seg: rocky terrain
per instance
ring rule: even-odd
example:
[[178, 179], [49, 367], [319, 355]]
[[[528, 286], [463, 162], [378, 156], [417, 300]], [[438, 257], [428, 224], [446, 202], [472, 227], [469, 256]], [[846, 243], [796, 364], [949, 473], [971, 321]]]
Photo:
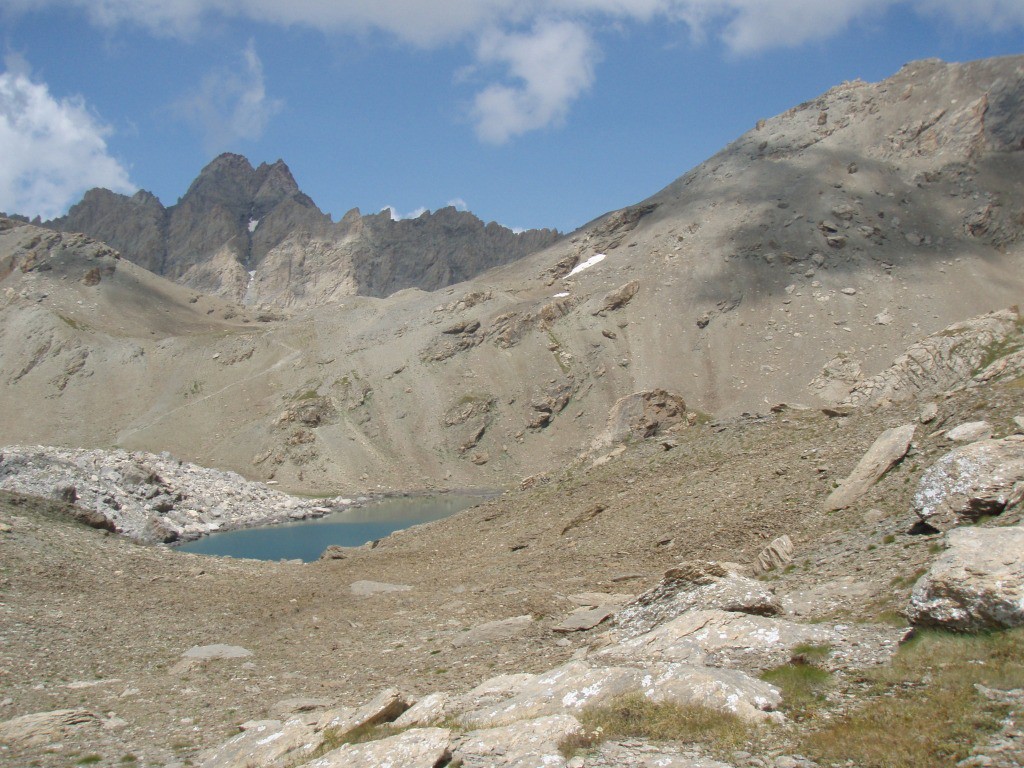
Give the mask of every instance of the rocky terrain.
[[[190, 190], [200, 226], [169, 268], [163, 231], [189, 208], [92, 194], [71, 217], [109, 207], [109, 231], [140, 245], [172, 282], [96, 238], [0, 218], [0, 445], [0, 600], [0, 765], [274, 766], [789, 768], [942, 765], [1007, 767], [1024, 764], [1024, 564], [1020, 539], [1024, 504], [1024, 207], [1024, 57], [968, 63], [914, 62], [883, 83], [846, 83], [753, 129], [650, 199], [607, 215], [533, 253], [445, 288], [365, 296], [315, 238], [270, 242], [252, 281], [246, 269], [265, 223], [315, 213], [283, 168], [220, 157]], [[309, 513], [370, 492], [459, 487], [510, 489], [478, 507], [306, 565], [200, 557], [145, 543]], [[325, 227], [371, 237], [377, 225], [432, 228], [457, 211], [406, 223], [359, 216]], [[219, 226], [230, 245], [208, 259], [189, 259]], [[704, 725], [653, 730], [666, 713]], [[299, 500], [280, 491], [325, 493], [332, 502]], [[114, 214], [128, 203], [147, 209], [149, 219]], [[310, 272], [271, 267], [310, 258]]]
[[386, 296], [405, 288], [432, 290], [465, 280], [491, 267], [507, 263], [550, 244], [559, 236], [551, 230], [533, 230], [518, 234], [450, 207], [409, 220], [393, 221], [389, 211], [364, 216], [355, 208], [336, 223], [299, 189], [288, 167], [281, 161], [253, 168], [246, 158], [224, 153], [205, 167], [179, 202], [167, 208], [152, 194], [142, 190], [131, 197], [94, 188], [63, 217], [45, 223], [52, 230], [81, 232], [109, 244], [136, 265], [202, 292], [222, 296], [250, 306], [298, 307], [328, 302], [351, 295]]
[[[404, 290], [384, 299], [338, 293], [326, 285], [344, 271], [314, 267], [316, 248], [299, 247], [327, 300], [289, 315], [255, 300], [242, 305], [160, 279], [83, 235], [60, 234], [11, 220], [0, 234], [3, 304], [0, 404], [6, 415], [2, 442], [159, 451], [306, 492], [329, 493], [443, 485], [497, 487], [571, 461], [605, 429], [615, 401], [634, 393], [662, 390], [682, 397], [691, 413], [762, 412], [779, 401], [816, 405], [869, 400], [892, 385], [863, 389], [912, 344], [967, 318], [1018, 304], [1024, 292], [1021, 193], [1023, 170], [1020, 57], [961, 64], [917, 61], [882, 83], [849, 83], [766, 121], [647, 201], [603, 217], [536, 253], [439, 291]], [[197, 194], [230, 169], [255, 175], [243, 202], [265, 187], [288, 191], [283, 169], [247, 171], [243, 160], [222, 159], [197, 182]], [[429, 228], [425, 220], [385, 223], [396, 231]], [[296, 191], [279, 204], [300, 207]]]

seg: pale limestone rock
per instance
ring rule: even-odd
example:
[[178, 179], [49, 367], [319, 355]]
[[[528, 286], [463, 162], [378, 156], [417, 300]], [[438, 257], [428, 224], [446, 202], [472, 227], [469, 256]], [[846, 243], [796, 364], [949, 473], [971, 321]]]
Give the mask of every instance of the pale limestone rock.
[[622, 637], [639, 635], [688, 611], [714, 609], [764, 615], [773, 615], [781, 612], [781, 606], [775, 596], [765, 584], [742, 575], [743, 567], [737, 564], [712, 561], [686, 561], [667, 571], [659, 584], [641, 595], [632, 603], [620, 610], [616, 616], [617, 634]]
[[496, 727], [520, 720], [567, 712], [579, 712], [585, 705], [600, 703], [638, 689], [643, 670], [620, 667], [594, 667], [583, 661], [573, 661], [538, 676], [512, 697], [491, 705], [462, 714], [463, 720], [487, 727]]
[[948, 533], [948, 548], [914, 587], [906, 614], [913, 624], [963, 631], [975, 631], [1024, 626], [1024, 526], [1005, 528], [959, 528]]
[[955, 442], [973, 442], [990, 439], [993, 434], [992, 425], [985, 421], [976, 421], [961, 424], [949, 430], [946, 434], [947, 438]]
[[916, 425], [905, 425], [900, 427], [888, 429], [881, 434], [864, 455], [851, 473], [827, 498], [824, 505], [826, 511], [840, 510], [854, 503], [869, 490], [880, 477], [906, 455], [915, 431]]
[[484, 681], [468, 692], [459, 697], [453, 708], [459, 711], [473, 710], [490, 705], [502, 700], [513, 697], [539, 677], [537, 674], [524, 673], [516, 674], [503, 674]]
[[309, 768], [434, 768], [450, 757], [451, 730], [440, 728], [416, 728], [387, 738], [358, 744], [346, 744], [305, 765]]
[[581, 607], [594, 608], [606, 606], [621, 606], [635, 599], [636, 595], [621, 593], [587, 592], [567, 596], [568, 600]]
[[201, 758], [201, 768], [287, 768], [317, 749], [323, 742], [323, 735], [298, 719], [282, 723], [278, 720], [247, 721], [242, 727], [243, 731], [220, 746], [205, 753]]
[[485, 623], [472, 628], [458, 636], [453, 642], [454, 646], [458, 647], [487, 642], [496, 642], [510, 639], [519, 635], [531, 628], [534, 622], [529, 614]]
[[350, 593], [356, 596], [365, 597], [385, 593], [404, 592], [411, 591], [412, 587], [405, 585], [377, 582], [364, 580], [360, 580], [350, 584]]
[[597, 626], [614, 614], [614, 607], [581, 608], [574, 611], [552, 629], [556, 632], [565, 633], [588, 630]]
[[919, 423], [924, 424], [931, 423], [938, 415], [938, 407], [936, 403], [926, 403], [920, 410], [918, 417]]
[[81, 728], [100, 725], [101, 719], [99, 715], [83, 709], [64, 709], [59, 710], [29, 714], [14, 718], [0, 723], [0, 744], [6, 744], [20, 748], [38, 746], [58, 741], [70, 733]]
[[984, 515], [996, 515], [1021, 502], [1024, 497], [1024, 436], [1015, 435], [999, 440], [987, 440], [976, 442], [949, 452], [924, 473], [913, 499], [912, 508], [922, 521], [939, 530], [947, 530], [963, 523], [976, 520]]
[[412, 701], [397, 689], [387, 688], [366, 704], [359, 708], [343, 707], [327, 711], [318, 719], [316, 730], [332, 729], [338, 736], [365, 725], [373, 725], [392, 721], [410, 708]]
[[716, 710], [730, 712], [748, 721], [777, 720], [778, 716], [770, 713], [781, 704], [782, 698], [778, 689], [739, 670], [669, 663], [651, 665], [641, 681], [641, 689], [646, 697], [656, 702], [670, 702], [675, 704], [700, 706]]
[[576, 717], [566, 714], [557, 714], [549, 716], [520, 721], [506, 726], [471, 731], [464, 736], [453, 754], [454, 760], [462, 760], [463, 768], [525, 768], [529, 766], [559, 768], [566, 764], [558, 749], [559, 742], [566, 738], [584, 732]]
[[395, 728], [422, 727], [433, 726], [441, 722], [445, 719], [451, 697], [445, 692], [435, 692], [424, 697], [396, 719], [393, 724]]
[[1018, 434], [1024, 434], [1024, 416], [1016, 416], [1013, 418], [1013, 422], [1016, 428]]
[[658, 661], [683, 662], [690, 664], [703, 664], [710, 654], [725, 654], [740, 659], [748, 655], [784, 661], [790, 649], [797, 644], [807, 642], [817, 643], [829, 639], [830, 633], [825, 626], [802, 624], [780, 619], [716, 610], [691, 610], [675, 619], [639, 636], [624, 638], [598, 652], [597, 657], [612, 663], [646, 663]]
[[793, 542], [787, 534], [775, 539], [759, 553], [754, 566], [755, 572], [759, 574], [783, 567], [792, 562], [794, 550]]

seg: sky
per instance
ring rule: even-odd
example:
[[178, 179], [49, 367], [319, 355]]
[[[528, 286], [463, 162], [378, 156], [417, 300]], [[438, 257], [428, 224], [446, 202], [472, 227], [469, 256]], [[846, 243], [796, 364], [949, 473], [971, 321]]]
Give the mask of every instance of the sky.
[[405, 217], [451, 205], [516, 229], [548, 226], [567, 232], [606, 212], [638, 202], [653, 194], [754, 126], [758, 119], [773, 116], [848, 79], [881, 80], [911, 60], [932, 57], [955, 61], [1024, 53], [1024, 0], [442, 0], [0, 0], [0, 211], [49, 218], [62, 214], [94, 185], [127, 194], [144, 188], [171, 206], [208, 162], [224, 150], [244, 154], [255, 164], [283, 159], [303, 191], [337, 220], [351, 208]]

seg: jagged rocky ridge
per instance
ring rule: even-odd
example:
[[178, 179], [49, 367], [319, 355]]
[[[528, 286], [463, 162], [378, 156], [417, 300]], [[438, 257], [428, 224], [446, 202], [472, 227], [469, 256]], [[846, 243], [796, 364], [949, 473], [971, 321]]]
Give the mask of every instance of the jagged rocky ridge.
[[531, 230], [518, 234], [493, 222], [487, 225], [472, 214], [449, 207], [408, 220], [393, 221], [388, 211], [364, 216], [355, 208], [336, 223], [300, 190], [283, 160], [253, 168], [245, 157], [223, 153], [206, 166], [179, 202], [167, 208], [152, 194], [142, 190], [129, 197], [102, 189], [91, 189], [65, 216], [45, 223], [50, 228], [85, 233], [109, 244], [134, 263], [197, 290], [257, 306], [295, 307], [328, 302], [350, 295], [386, 296], [405, 288], [432, 290], [473, 277], [489, 268], [510, 262], [551, 244], [559, 235], [553, 230]]

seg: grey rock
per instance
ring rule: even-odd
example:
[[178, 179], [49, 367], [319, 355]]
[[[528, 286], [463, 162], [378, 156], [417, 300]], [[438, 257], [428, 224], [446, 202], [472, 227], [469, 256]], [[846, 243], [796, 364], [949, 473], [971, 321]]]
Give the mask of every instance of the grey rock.
[[953, 450], [945, 455], [924, 473], [913, 498], [912, 509], [922, 521], [939, 530], [947, 530], [962, 523], [974, 521], [985, 515], [997, 515], [1024, 500], [1024, 436], [1014, 435], [1000, 440], [984, 440]]
[[717, 610], [766, 615], [774, 615], [781, 612], [781, 606], [776, 597], [765, 584], [742, 575], [743, 567], [737, 564], [712, 561], [687, 561], [666, 572], [661, 582], [621, 609], [616, 615], [617, 634], [621, 637], [634, 637], [692, 610]]
[[956, 631], [975, 631], [1024, 626], [1024, 526], [1004, 528], [958, 528], [947, 535], [948, 547], [914, 587], [907, 611], [908, 618], [914, 625], [935, 626]]
[[615, 613], [614, 607], [603, 606], [594, 608], [583, 608], [575, 610], [552, 629], [556, 632], [565, 633], [589, 630], [597, 626]]
[[396, 735], [365, 743], [344, 745], [307, 764], [308, 768], [402, 768], [434, 768], [445, 763], [451, 757], [449, 746], [452, 732], [443, 728], [415, 728]]
[[410, 698], [395, 688], [389, 688], [382, 691], [369, 702], [360, 707], [340, 707], [326, 711], [319, 718], [316, 725], [317, 731], [330, 729], [336, 736], [341, 736], [360, 727], [392, 722], [409, 709], [413, 702]]
[[223, 644], [213, 644], [204, 646], [194, 646], [186, 651], [182, 654], [183, 658], [202, 660], [225, 659], [244, 658], [252, 655], [251, 651], [242, 647]]
[[475, 644], [505, 641], [518, 636], [530, 629], [534, 623], [533, 617], [528, 614], [480, 624], [457, 636], [453, 643], [457, 648]]
[[932, 423], [938, 415], [938, 406], [934, 403], [928, 403], [921, 407], [918, 417], [919, 423], [924, 424]]
[[454, 761], [461, 760], [464, 768], [525, 768], [529, 766], [550, 766], [556, 768], [567, 765], [559, 753], [559, 743], [569, 736], [583, 734], [583, 729], [576, 717], [566, 714], [557, 714], [548, 716], [524, 720], [505, 726], [471, 731], [463, 736], [453, 754]]
[[361, 597], [368, 597], [374, 595], [401, 592], [407, 592], [412, 590], [412, 586], [363, 580], [359, 580], [350, 584], [350, 590], [351, 594]]
[[787, 565], [793, 560], [794, 547], [792, 541], [788, 535], [784, 535], [775, 539], [758, 554], [754, 567], [756, 573], [761, 574]]
[[446, 692], [435, 692], [424, 697], [403, 713], [392, 724], [397, 728], [420, 727], [434, 726], [444, 721], [451, 698]]
[[0, 743], [19, 748], [39, 746], [59, 741], [68, 734], [81, 728], [101, 725], [101, 716], [84, 709], [63, 709], [24, 715], [0, 723]]
[[916, 426], [912, 424], [886, 430], [876, 440], [864, 455], [848, 477], [829, 495], [824, 504], [825, 511], [840, 510], [854, 503], [869, 490], [880, 477], [905, 456], [909, 448]]
[[278, 720], [263, 720], [243, 723], [241, 732], [218, 747], [208, 751], [200, 757], [200, 768], [288, 768], [315, 751], [324, 741], [323, 735], [299, 720], [292, 720], [284, 723]]
[[993, 436], [993, 426], [986, 421], [976, 421], [961, 424], [949, 430], [946, 434], [947, 438], [955, 442], [974, 442], [989, 439]]
[[686, 404], [682, 397], [661, 389], [654, 389], [633, 393], [617, 400], [610, 410], [605, 431], [595, 440], [593, 450], [604, 450], [613, 445], [631, 440], [641, 440], [663, 433], [672, 428], [686, 423]]

